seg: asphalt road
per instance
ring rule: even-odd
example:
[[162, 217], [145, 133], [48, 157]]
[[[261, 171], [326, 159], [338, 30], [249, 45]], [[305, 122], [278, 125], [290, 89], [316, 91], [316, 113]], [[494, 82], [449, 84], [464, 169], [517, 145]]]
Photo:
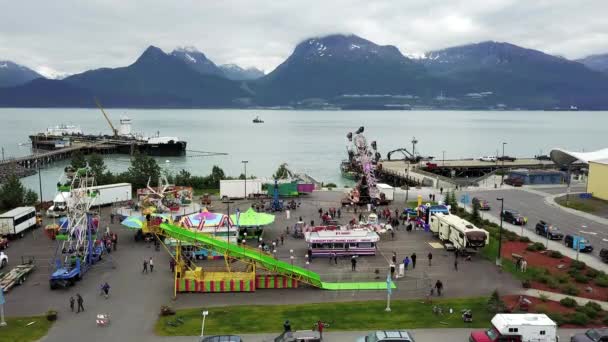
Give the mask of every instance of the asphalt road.
[[[593, 255], [598, 256], [600, 248], [608, 248], [608, 226], [589, 220], [546, 203], [544, 197], [538, 194], [518, 189], [475, 191], [468, 192], [471, 198], [478, 197], [487, 200], [492, 208], [481, 215], [489, 214], [499, 218], [500, 210], [500, 202], [496, 198], [504, 198], [504, 208], [518, 211], [522, 215], [528, 218], [528, 223], [523, 229], [534, 232], [535, 226], [540, 219], [559, 228], [565, 234], [573, 234], [582, 235], [589, 240], [594, 247]], [[564, 192], [565, 188], [549, 188], [540, 190], [548, 195]]]

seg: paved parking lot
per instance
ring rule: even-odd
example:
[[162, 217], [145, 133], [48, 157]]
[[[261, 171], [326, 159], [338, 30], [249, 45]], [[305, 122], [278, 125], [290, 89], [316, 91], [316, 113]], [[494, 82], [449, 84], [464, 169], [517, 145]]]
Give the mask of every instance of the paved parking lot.
[[[44, 341], [61, 341], [80, 340], [83, 336], [90, 340], [139, 341], [154, 339], [153, 328], [160, 306], [166, 303], [175, 307], [219, 306], [241, 304], [279, 304], [384, 299], [387, 294], [383, 291], [325, 291], [304, 286], [298, 289], [274, 290], [259, 290], [253, 293], [195, 294], [181, 294], [173, 301], [172, 275], [169, 269], [169, 256], [163, 249], [156, 251], [150, 245], [134, 242], [133, 232], [113, 223], [110, 228], [119, 234], [118, 251], [111, 254], [103, 264], [96, 266], [74, 287], [66, 290], [50, 291], [48, 283], [50, 265], [56, 244], [44, 236], [42, 230], [35, 230], [22, 239], [14, 241], [7, 252], [11, 259], [10, 265], [16, 265], [21, 256], [32, 255], [36, 257], [39, 267], [25, 283], [7, 294], [6, 314], [10, 316], [41, 314], [50, 308], [59, 310], [59, 319]], [[445, 295], [452, 297], [486, 295], [497, 288], [507, 292], [518, 290], [520, 285], [506, 274], [498, 274], [491, 262], [475, 259], [471, 262], [461, 262], [457, 272], [453, 270], [453, 256], [444, 250], [431, 247], [428, 242], [436, 241], [429, 234], [422, 231], [407, 232], [398, 230], [394, 240], [384, 239], [379, 245], [379, 254], [374, 257], [360, 257], [356, 272], [350, 271], [350, 260], [341, 260], [338, 265], [330, 265], [327, 259], [314, 259], [309, 268], [320, 273], [323, 278], [331, 281], [374, 280], [384, 281], [393, 250], [397, 253], [400, 260], [414, 252], [419, 256], [416, 271], [408, 271], [405, 278], [397, 280], [398, 289], [393, 292], [393, 298], [419, 298], [427, 294], [429, 281], [442, 280], [445, 286]], [[302, 206], [296, 211], [291, 213], [291, 220], [287, 220], [284, 213], [278, 213], [275, 223], [265, 231], [265, 239], [274, 239], [282, 233], [287, 225], [293, 225], [300, 215], [305, 221], [318, 220], [318, 208], [337, 207], [341, 194], [337, 192], [318, 192], [301, 199]], [[306, 246], [304, 240], [291, 238], [285, 239], [285, 245], [278, 248], [278, 258], [289, 260], [289, 248], [294, 250], [295, 264], [304, 265]], [[86, 312], [78, 314], [69, 312], [68, 299], [78, 292], [84, 297]], [[96, 313], [110, 313], [113, 325], [108, 329], [98, 328], [95, 324]], [[156, 271], [152, 274], [141, 274], [143, 258], [154, 257]], [[107, 280], [112, 287], [108, 301], [99, 295], [99, 285]], [[427, 265], [426, 256], [430, 250], [434, 255], [432, 268]], [[108, 224], [109, 211], [105, 209], [101, 226]], [[233, 203], [243, 211], [252, 203]], [[351, 214], [343, 212], [342, 221], [349, 221]], [[215, 211], [224, 210], [216, 204]], [[205, 267], [205, 261], [200, 261], [201, 266]], [[413, 191], [409, 196], [417, 196]], [[377, 268], [380, 275], [374, 274]]]

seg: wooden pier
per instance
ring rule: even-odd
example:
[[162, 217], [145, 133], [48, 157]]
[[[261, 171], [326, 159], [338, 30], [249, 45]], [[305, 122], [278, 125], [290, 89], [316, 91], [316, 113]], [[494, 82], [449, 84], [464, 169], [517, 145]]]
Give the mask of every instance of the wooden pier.
[[115, 152], [115, 145], [104, 142], [99, 142], [95, 143], [76, 143], [69, 147], [52, 150], [16, 158], [11, 158], [0, 161], [0, 183], [10, 174], [15, 174], [20, 177], [23, 177], [35, 174], [37, 169], [55, 162], [72, 158], [73, 154], [78, 151], [86, 155], [93, 153], [106, 154]]

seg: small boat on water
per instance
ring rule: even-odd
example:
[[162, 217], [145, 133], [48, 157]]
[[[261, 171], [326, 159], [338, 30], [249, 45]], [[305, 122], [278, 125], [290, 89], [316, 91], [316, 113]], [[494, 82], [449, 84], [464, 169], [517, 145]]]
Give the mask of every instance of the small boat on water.
[[264, 123], [264, 121], [262, 119], [261, 120], [259, 116], [257, 116], [253, 119], [253, 123]]

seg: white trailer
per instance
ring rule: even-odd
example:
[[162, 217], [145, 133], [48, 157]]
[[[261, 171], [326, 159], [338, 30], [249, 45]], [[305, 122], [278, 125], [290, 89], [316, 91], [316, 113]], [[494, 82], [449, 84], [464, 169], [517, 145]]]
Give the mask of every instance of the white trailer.
[[432, 233], [438, 236], [441, 241], [451, 243], [458, 251], [467, 252], [472, 252], [487, 245], [489, 242], [489, 234], [486, 230], [476, 227], [471, 223], [455, 215], [447, 215], [439, 213], [430, 217], [430, 229]]
[[8, 236], [12, 237], [19, 236], [23, 237], [24, 231], [35, 226], [36, 226], [36, 211], [34, 207], [19, 207], [0, 215], [0, 236]]
[[262, 180], [252, 179], [243, 180], [239, 179], [240, 180], [220, 180], [220, 198], [244, 198], [253, 195], [262, 193]]
[[384, 194], [386, 202], [387, 201], [392, 201], [394, 200], [394, 196], [395, 188], [387, 184], [381, 183], [377, 183], [376, 186], [380, 193]]
[[523, 341], [546, 342], [554, 342], [558, 341], [557, 328], [557, 324], [544, 314], [496, 314], [491, 321], [492, 326], [487, 331], [473, 331], [470, 337], [470, 341], [476, 342], [497, 341]]
[[[93, 206], [103, 206], [118, 202], [121, 202], [131, 200], [132, 194], [132, 187], [130, 183], [117, 183], [115, 184], [111, 184], [98, 186], [94, 186], [89, 188], [92, 193], [96, 193]], [[56, 195], [52, 206], [47, 211], [47, 216], [52, 217], [57, 217], [65, 215], [68, 207], [72, 205], [71, 196], [71, 192], [61, 192]]]

